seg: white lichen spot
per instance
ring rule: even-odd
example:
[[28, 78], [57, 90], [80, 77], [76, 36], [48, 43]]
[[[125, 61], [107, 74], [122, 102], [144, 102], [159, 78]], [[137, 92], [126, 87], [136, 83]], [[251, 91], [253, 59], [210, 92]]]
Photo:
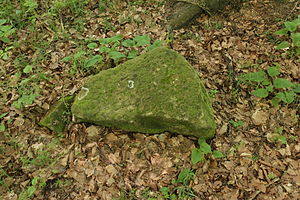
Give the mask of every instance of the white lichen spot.
[[134, 89], [134, 81], [130, 80], [128, 80], [128, 88], [132, 89], [133, 87]]
[[82, 87], [82, 91], [80, 93], [78, 97], [78, 100], [82, 100], [85, 96], [86, 97], [89, 92], [89, 89], [84, 87]]

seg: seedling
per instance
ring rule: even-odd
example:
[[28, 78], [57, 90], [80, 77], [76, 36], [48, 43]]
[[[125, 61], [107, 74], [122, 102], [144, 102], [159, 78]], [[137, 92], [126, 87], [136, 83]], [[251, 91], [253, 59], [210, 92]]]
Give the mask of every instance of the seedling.
[[275, 34], [280, 35], [282, 35], [288, 37], [287, 40], [283, 41], [277, 45], [276, 49], [288, 49], [295, 52], [298, 55], [300, 55], [300, 34], [299, 30], [300, 24], [300, 15], [297, 16], [299, 17], [292, 21], [288, 21], [284, 22], [284, 28], [281, 29], [275, 32]]
[[244, 121], [240, 120], [236, 121], [230, 120], [229, 123], [235, 128], [237, 128], [244, 125]]
[[262, 98], [266, 98], [273, 95], [272, 102], [273, 106], [278, 106], [282, 102], [289, 104], [295, 102], [297, 97], [297, 93], [300, 93], [300, 84], [295, 84], [288, 80], [283, 78], [276, 78], [281, 74], [280, 69], [281, 66], [279, 64], [275, 64], [275, 66], [271, 66], [265, 71], [261, 70], [256, 72], [251, 72], [246, 74], [242, 74], [239, 78], [242, 82], [246, 82], [251, 86], [255, 86], [256, 89], [251, 92], [252, 95]]
[[213, 150], [212, 152], [210, 145], [206, 143], [205, 139], [199, 138], [198, 140], [199, 148], [196, 148], [192, 149], [191, 159], [192, 163], [193, 164], [197, 164], [198, 162], [202, 162], [206, 160], [205, 156], [210, 155], [211, 155], [215, 158], [221, 158], [225, 156], [219, 151]]

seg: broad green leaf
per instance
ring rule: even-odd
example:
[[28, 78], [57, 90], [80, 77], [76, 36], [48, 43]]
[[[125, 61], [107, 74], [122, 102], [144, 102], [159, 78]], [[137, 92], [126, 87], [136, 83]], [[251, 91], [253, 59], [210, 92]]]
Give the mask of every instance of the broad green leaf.
[[2, 123], [0, 125], [0, 132], [4, 132], [6, 129], [5, 125], [6, 124]]
[[276, 76], [280, 74], [280, 72], [278, 68], [279, 67], [269, 67], [267, 70], [267, 71], [269, 75], [269, 76], [274, 77], [272, 76]]
[[[294, 84], [294, 86], [292, 86], [293, 91], [296, 93], [300, 93], [300, 84]], [[0, 118], [1, 120], [1, 116]]]
[[205, 160], [203, 152], [199, 149], [197, 148], [196, 148], [192, 149], [191, 159], [192, 163], [193, 164], [197, 164], [199, 162], [203, 162]]
[[262, 85], [266, 86], [271, 84], [271, 82], [267, 79], [265, 79], [262, 83]]
[[297, 28], [297, 24], [294, 22], [284, 22], [284, 24], [287, 30], [291, 32], [297, 31], [296, 30]]
[[246, 81], [250, 81], [257, 82], [259, 83], [264, 81], [266, 79], [265, 76], [265, 72], [263, 71], [259, 71], [257, 72], [253, 72], [241, 75], [241, 79]]
[[141, 46], [150, 45], [150, 37], [147, 35], [143, 35], [141, 36], [137, 36], [134, 38], [133, 39], [135, 42], [136, 40], [136, 46]]
[[300, 16], [299, 18], [300, 14], [297, 19], [296, 17], [296, 19], [292, 21], [296, 26], [299, 26], [300, 24]]
[[112, 43], [114, 43], [118, 41], [123, 39], [123, 36], [121, 35], [117, 35], [112, 37], [111, 37], [109, 41]]
[[126, 41], [125, 39], [122, 43], [123, 46], [126, 47], [131, 47], [135, 46], [136, 42], [134, 40], [128, 39]]
[[110, 52], [109, 53], [109, 57], [115, 60], [126, 57], [124, 54], [117, 51], [112, 51]]
[[251, 92], [251, 94], [258, 97], [263, 98], [267, 97], [269, 94], [268, 90], [264, 88], [261, 88], [257, 89]]
[[295, 93], [293, 91], [290, 91], [286, 92], [281, 92], [277, 93], [275, 97], [279, 99], [288, 104], [292, 103], [295, 99]]
[[280, 78], [276, 78], [278, 79], [275, 79], [273, 83], [275, 88], [279, 89], [282, 88], [286, 88], [294, 86], [294, 84], [288, 80], [286, 79]]
[[280, 35], [285, 35], [289, 32], [288, 31], [285, 27], [284, 29], [281, 29], [275, 32], [275, 34]]
[[293, 42], [293, 44], [298, 44], [300, 40], [300, 32], [296, 32], [298, 33], [291, 33], [291, 38]]
[[91, 58], [87, 60], [86, 59], [85, 66], [88, 68], [95, 65], [96, 63], [100, 63], [102, 60], [102, 56], [100, 55], [96, 55]]
[[97, 48], [98, 44], [97, 46], [97, 43], [93, 42], [91, 43], [90, 43], [86, 46], [90, 49], [94, 49]]
[[212, 153], [210, 145], [206, 143], [205, 139], [200, 139], [202, 138], [198, 139], [198, 142], [200, 146], [199, 149], [205, 154]]
[[112, 51], [112, 49], [105, 46], [101, 46], [99, 50], [101, 53], [107, 53]]
[[224, 156], [222, 152], [215, 150], [214, 150], [212, 154], [214, 158], [223, 158]]
[[28, 73], [32, 72], [33, 67], [31, 65], [27, 65], [23, 70], [24, 73]]
[[289, 43], [286, 41], [284, 41], [280, 43], [276, 48], [277, 49], [284, 49], [289, 47]]
[[138, 55], [138, 51], [137, 50], [133, 50], [129, 52], [127, 58], [131, 59], [137, 56]]

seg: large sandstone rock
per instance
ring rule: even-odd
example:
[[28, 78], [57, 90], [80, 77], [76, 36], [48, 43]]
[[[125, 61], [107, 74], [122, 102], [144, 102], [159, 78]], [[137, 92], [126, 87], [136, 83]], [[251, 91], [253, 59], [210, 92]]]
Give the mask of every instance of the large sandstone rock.
[[72, 113], [78, 122], [86, 122], [109, 127], [119, 128], [128, 131], [147, 133], [159, 133], [167, 131], [184, 135], [190, 135], [198, 137], [210, 138], [214, 136], [215, 124], [210, 100], [204, 87], [199, 78], [198, 74], [183, 57], [174, 51], [166, 48], [160, 47], [124, 63], [114, 68], [103, 71], [96, 75], [90, 77], [80, 92], [75, 98], [72, 108]]

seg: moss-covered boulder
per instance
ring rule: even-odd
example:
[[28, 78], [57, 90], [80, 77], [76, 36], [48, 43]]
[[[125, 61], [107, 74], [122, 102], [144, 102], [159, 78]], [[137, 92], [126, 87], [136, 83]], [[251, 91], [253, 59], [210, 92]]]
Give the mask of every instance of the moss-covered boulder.
[[64, 97], [59, 100], [56, 104], [54, 104], [44, 117], [40, 120], [39, 125], [46, 127], [53, 131], [57, 133], [62, 133], [65, 129], [66, 126], [70, 120], [71, 112], [70, 113], [71, 107], [71, 105], [74, 99], [74, 96], [67, 96], [69, 97]]
[[160, 47], [124, 63], [114, 68], [102, 72], [89, 78], [78, 95], [76, 97], [71, 109], [74, 116], [77, 122], [86, 122], [109, 127], [119, 128], [128, 131], [147, 133], [159, 133], [167, 131], [184, 135], [190, 135], [198, 137], [210, 138], [214, 136], [215, 124], [210, 100], [198, 74], [184, 58], [176, 52], [163, 47]]

